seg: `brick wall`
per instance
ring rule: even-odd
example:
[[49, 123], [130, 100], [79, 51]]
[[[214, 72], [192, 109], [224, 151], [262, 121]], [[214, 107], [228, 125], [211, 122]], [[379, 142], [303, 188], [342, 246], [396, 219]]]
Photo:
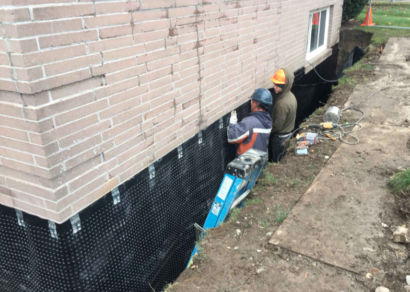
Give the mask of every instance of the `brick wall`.
[[136, 1], [76, 0], [0, 0], [0, 133], [0, 203], [57, 222], [62, 222], [157, 160], [204, 128], [247, 100], [256, 87], [272, 87], [269, 79], [276, 70], [285, 66], [295, 70], [305, 65], [309, 10], [332, 6], [329, 35], [329, 47], [338, 42], [343, 0], [253, 0], [233, 1], [211, 0], [142, 0]]

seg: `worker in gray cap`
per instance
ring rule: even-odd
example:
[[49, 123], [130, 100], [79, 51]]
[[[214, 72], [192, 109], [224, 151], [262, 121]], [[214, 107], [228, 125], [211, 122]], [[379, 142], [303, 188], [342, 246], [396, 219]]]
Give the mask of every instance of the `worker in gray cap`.
[[244, 154], [247, 151], [252, 148], [266, 152], [267, 152], [267, 149], [272, 126], [272, 120], [269, 111], [269, 109], [273, 107], [273, 100], [272, 95], [267, 89], [260, 88], [255, 91], [251, 97], [251, 113], [240, 122], [238, 122], [236, 111], [232, 111], [230, 119], [230, 124], [228, 127], [228, 141], [229, 143], [238, 145], [237, 156]]

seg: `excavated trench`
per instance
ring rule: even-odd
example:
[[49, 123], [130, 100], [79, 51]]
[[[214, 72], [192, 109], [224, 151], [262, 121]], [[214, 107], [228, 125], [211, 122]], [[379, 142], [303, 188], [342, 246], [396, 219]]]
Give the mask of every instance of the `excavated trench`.
[[[337, 82], [327, 82], [322, 79], [336, 80], [342, 77], [344, 70], [348, 69], [363, 57], [365, 48], [370, 44], [372, 34], [358, 30], [342, 30], [340, 34], [340, 40], [339, 44], [333, 47], [332, 55], [305, 75], [305, 68], [301, 68], [295, 72], [295, 81], [292, 90], [297, 100], [298, 104], [296, 123], [296, 128], [317, 109], [326, 104], [332, 92], [332, 86], [337, 84]], [[273, 88], [269, 90], [273, 93]]]

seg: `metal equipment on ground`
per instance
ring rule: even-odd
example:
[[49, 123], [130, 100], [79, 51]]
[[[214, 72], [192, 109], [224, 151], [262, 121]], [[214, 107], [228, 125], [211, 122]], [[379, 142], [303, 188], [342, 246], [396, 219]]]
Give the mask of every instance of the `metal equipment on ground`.
[[[227, 165], [224, 177], [203, 227], [196, 229], [200, 231], [199, 240], [202, 240], [202, 235], [206, 230], [217, 227], [226, 219], [230, 211], [239, 205], [248, 196], [255, 184], [261, 172], [267, 164], [268, 160], [268, 153], [254, 149], [251, 149]], [[192, 264], [193, 257], [198, 253], [198, 248], [196, 244], [188, 263], [187, 268]]]

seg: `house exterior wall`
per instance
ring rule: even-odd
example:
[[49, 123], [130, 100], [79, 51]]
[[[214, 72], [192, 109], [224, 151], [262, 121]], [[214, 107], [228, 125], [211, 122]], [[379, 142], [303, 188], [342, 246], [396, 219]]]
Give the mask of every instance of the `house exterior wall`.
[[[86, 0], [0, 0], [0, 134], [0, 203], [57, 222], [63, 222], [139, 172], [230, 111], [245, 102], [257, 87], [272, 88], [269, 79], [277, 69], [285, 66], [294, 71], [306, 65], [306, 48], [310, 10], [331, 6], [328, 48], [338, 43], [343, 0], [253, 0], [249, 1], [189, 0], [90, 1]], [[329, 49], [310, 63], [317, 64], [329, 55]]]

